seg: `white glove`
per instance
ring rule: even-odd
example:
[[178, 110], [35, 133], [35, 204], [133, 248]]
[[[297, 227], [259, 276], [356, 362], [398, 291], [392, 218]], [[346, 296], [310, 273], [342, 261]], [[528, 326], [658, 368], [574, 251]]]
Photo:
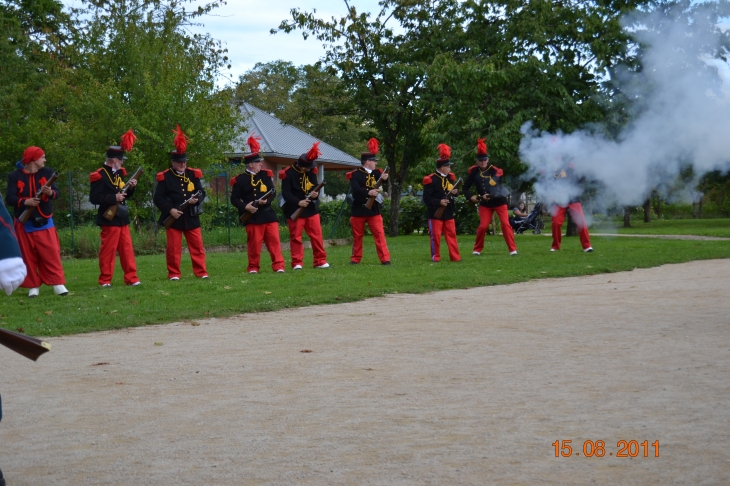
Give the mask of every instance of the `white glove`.
[[27, 273], [26, 266], [22, 258], [16, 257], [0, 260], [0, 286], [8, 296], [21, 285], [25, 278]]

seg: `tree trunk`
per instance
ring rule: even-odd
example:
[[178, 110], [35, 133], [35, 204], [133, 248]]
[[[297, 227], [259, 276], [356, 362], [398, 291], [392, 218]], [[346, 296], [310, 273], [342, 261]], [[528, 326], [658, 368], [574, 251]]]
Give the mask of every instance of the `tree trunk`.
[[705, 179], [702, 183], [702, 191], [700, 194], [700, 206], [699, 211], [700, 219], [702, 219], [702, 208], [705, 204], [705, 191], [707, 191], [707, 178], [703, 178]]
[[630, 228], [631, 226], [630, 220], [631, 214], [631, 206], [625, 206], [624, 209], [624, 223], [623, 227], [626, 228]]
[[698, 217], [698, 205], [697, 201], [693, 201], [692, 206], [692, 217], [693, 219], [697, 219]]
[[394, 237], [398, 237], [398, 222], [400, 211], [400, 200], [402, 189], [402, 183], [394, 178], [391, 182], [391, 178], [389, 178], [390, 186], [390, 213], [389, 236]]
[[566, 237], [574, 236], [578, 236], [578, 231], [576, 223], [573, 220], [570, 214], [570, 210], [567, 213], [567, 220]]
[[647, 198], [643, 206], [644, 212], [644, 222], [646, 223], [650, 223], [651, 221], [650, 215], [651, 205], [651, 198]]

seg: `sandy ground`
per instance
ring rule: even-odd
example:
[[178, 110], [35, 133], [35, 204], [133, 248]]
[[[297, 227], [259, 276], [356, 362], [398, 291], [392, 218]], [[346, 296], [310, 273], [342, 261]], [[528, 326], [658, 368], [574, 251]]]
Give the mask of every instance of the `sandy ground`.
[[[0, 426], [0, 465], [11, 485], [336, 484], [371, 485], [548, 484], [729, 485], [730, 481], [730, 260], [714, 260], [619, 273], [417, 295], [395, 295], [361, 302], [214, 319], [52, 339], [53, 350], [34, 363], [0, 347], [1, 379], [4, 418]], [[617, 457], [620, 441], [648, 441], [648, 457]], [[605, 456], [586, 458], [582, 448], [585, 440], [605, 441]], [[573, 456], [555, 458], [554, 441], [572, 440]], [[659, 457], [655, 457], [654, 441], [659, 441]]]

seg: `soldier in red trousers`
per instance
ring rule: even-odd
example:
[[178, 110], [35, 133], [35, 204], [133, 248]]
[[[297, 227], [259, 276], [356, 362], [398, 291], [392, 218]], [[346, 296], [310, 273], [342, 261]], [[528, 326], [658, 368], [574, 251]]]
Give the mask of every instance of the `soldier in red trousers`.
[[[291, 262], [293, 270], [299, 270], [303, 268], [304, 247], [302, 241], [302, 232], [306, 231], [312, 246], [314, 262], [314, 267], [320, 269], [329, 268], [326, 252], [323, 244], [322, 229], [318, 207], [319, 203], [319, 193], [312, 190], [317, 184], [317, 173], [318, 169], [315, 165], [315, 161], [321, 154], [318, 147], [319, 142], [315, 142], [308, 152], [300, 156], [296, 163], [280, 171], [282, 195], [285, 202], [283, 209], [289, 227], [290, 237]], [[292, 220], [292, 216], [299, 208], [303, 208], [296, 220]]]
[[273, 270], [278, 273], [284, 273], [284, 259], [282, 255], [280, 241], [278, 219], [271, 206], [272, 201], [276, 194], [274, 190], [264, 202], [261, 197], [274, 188], [273, 174], [271, 170], [262, 169], [263, 159], [260, 155], [260, 145], [257, 138], [253, 134], [248, 138], [248, 143], [251, 153], [243, 157], [247, 170], [231, 180], [231, 203], [238, 208], [240, 217], [247, 212], [252, 214], [246, 223], [248, 264], [247, 271], [251, 274], [257, 274], [260, 270], [260, 256], [263, 243], [265, 243], [271, 257]]
[[[442, 232], [447, 243], [450, 260], [456, 262], [461, 261], [456, 235], [455, 218], [455, 211], [453, 197], [458, 194], [458, 190], [453, 187], [455, 176], [451, 171], [451, 164], [450, 159], [451, 151], [449, 146], [445, 144], [438, 144], [440, 156], [436, 163], [437, 171], [423, 178], [423, 200], [428, 209], [428, 224], [430, 239], [431, 258], [433, 262], [440, 262], [440, 243]], [[444, 208], [443, 212], [438, 218], [436, 214], [442, 206]]]
[[[376, 169], [379, 146], [377, 139], [371, 138], [368, 142], [368, 152], [361, 153], [361, 161], [362, 167], [346, 174], [346, 179], [350, 181], [350, 188], [353, 199], [350, 219], [353, 236], [353, 249], [350, 264], [354, 265], [359, 264], [362, 258], [363, 246], [363, 239], [365, 231], [366, 222], [373, 236], [379, 259], [383, 265], [390, 265], [390, 255], [386, 242], [381, 213], [382, 205], [382, 196], [375, 187], [378, 180], [382, 177], [384, 182], [389, 176], [379, 169]], [[376, 198], [370, 210], [365, 205], [371, 196]]]
[[[208, 277], [206, 266], [206, 255], [201, 232], [199, 216], [202, 212], [202, 205], [205, 198], [202, 182], [202, 170], [187, 167], [187, 137], [177, 124], [177, 130], [172, 130], [176, 135], [174, 140], [175, 150], [171, 152], [171, 168], [156, 175], [157, 185], [153, 198], [154, 203], [160, 210], [161, 214], [158, 222], [162, 224], [169, 215], [177, 220], [166, 231], [167, 243], [166, 258], [169, 281], [178, 281], [181, 277], [180, 265], [182, 250], [182, 237], [185, 236], [192, 262], [194, 276], [204, 279]], [[189, 205], [182, 210], [178, 209], [189, 199]], [[192, 196], [200, 191], [199, 197]]]
[[[484, 238], [495, 211], [500, 219], [503, 236], [511, 256], [517, 255], [514, 233], [509, 221], [507, 198], [509, 192], [502, 184], [504, 173], [502, 169], [491, 164], [484, 139], [478, 139], [476, 160], [478, 165], [470, 167], [464, 186], [464, 195], [473, 203], [478, 203], [478, 208], [480, 221], [473, 250], [474, 255], [480, 255], [484, 246]], [[472, 195], [470, 190], [473, 185], [476, 189], [476, 194]]]
[[[101, 242], [99, 254], [100, 275], [98, 281], [102, 288], [111, 287], [115, 266], [116, 254], [119, 253], [120, 262], [124, 275], [124, 281], [125, 285], [140, 286], [129, 227], [130, 222], [126, 200], [133, 195], [137, 181], [133, 179], [128, 182], [129, 188], [122, 194], [121, 190], [126, 186], [123, 177], [127, 177], [127, 172], [123, 165], [126, 158], [124, 153], [132, 150], [136, 137], [131, 129], [122, 136], [120, 146], [110, 146], [107, 150], [105, 163], [98, 169], [90, 174], [90, 202], [98, 207], [96, 222], [101, 228]], [[110, 220], [104, 215], [116, 205], [118, 210]]]
[[566, 212], [570, 213], [572, 219], [576, 224], [581, 245], [584, 252], [589, 253], [594, 251], [591, 245], [587, 222], [584, 215], [579, 195], [581, 181], [571, 163], [554, 171], [554, 181], [549, 182], [553, 188], [553, 192], [562, 196], [564, 201], [553, 201], [550, 207], [552, 218], [552, 241], [551, 252], [559, 251], [561, 247], [562, 231], [562, 225], [565, 219]]
[[[21, 287], [29, 289], [28, 298], [38, 297], [41, 283], [53, 287], [55, 295], [67, 295], [68, 291], [65, 286], [65, 276], [61, 262], [60, 241], [53, 221], [52, 202], [60, 196], [58, 190], [54, 183], [49, 187], [45, 186], [55, 172], [51, 168], [45, 166], [46, 159], [43, 151], [40, 147], [31, 146], [24, 151], [20, 167], [9, 175], [6, 196], [7, 206], [13, 208], [15, 218], [14, 225], [22, 256], [27, 268], [27, 275]], [[27, 208], [35, 208], [27, 222], [23, 225], [18, 219]], [[40, 197], [35, 197], [40, 189]]]

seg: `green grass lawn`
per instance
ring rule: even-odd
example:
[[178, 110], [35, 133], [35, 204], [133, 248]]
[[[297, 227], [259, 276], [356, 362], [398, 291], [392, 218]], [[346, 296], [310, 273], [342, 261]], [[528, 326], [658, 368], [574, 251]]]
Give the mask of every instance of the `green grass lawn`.
[[604, 222], [598, 225], [591, 227], [590, 231], [594, 233], [599, 233], [638, 234], [663, 235], [690, 235], [724, 237], [730, 237], [730, 219], [722, 218], [724, 219], [683, 219], [661, 220], [653, 220], [649, 223], [644, 223], [643, 220], [632, 220], [632, 228], [622, 228], [623, 221], [613, 220]]
[[[440, 290], [513, 283], [534, 279], [604, 273], [703, 259], [730, 257], [730, 243], [723, 241], [695, 241], [593, 237], [592, 242], [597, 251], [589, 254], [583, 253], [577, 238], [564, 238], [562, 252], [549, 253], [550, 239], [544, 236], [517, 235], [519, 256], [509, 257], [502, 237], [488, 237], [485, 249], [480, 257], [471, 256], [474, 236], [459, 236], [462, 263], [430, 263], [428, 238], [424, 236], [390, 238], [388, 242], [392, 257], [392, 267], [381, 266], [377, 259], [371, 237], [366, 239], [363, 264], [349, 266], [350, 247], [328, 248], [328, 259], [333, 268], [322, 270], [307, 268], [300, 272], [291, 272], [288, 262], [286, 274], [275, 274], [270, 270], [268, 254], [262, 255], [262, 273], [250, 276], [245, 270], [247, 262], [246, 253], [212, 253], [207, 256], [210, 279], [202, 280], [193, 277], [188, 254], [183, 256], [183, 278], [177, 282], [167, 281], [164, 255], [149, 255], [136, 258], [142, 286], [125, 287], [118, 263], [112, 288], [101, 290], [98, 285], [98, 262], [92, 259], [63, 260], [70, 295], [63, 297], [54, 296], [50, 287], [42, 287], [39, 298], [28, 299], [25, 289], [20, 289], [11, 296], [0, 299], [0, 326], [13, 330], [21, 328], [29, 335], [54, 336], [244, 313], [268, 311], [284, 308], [352, 301], [390, 293], [419, 293]], [[305, 253], [305, 262], [311, 266], [311, 249]], [[448, 258], [444, 244], [441, 256]]]

